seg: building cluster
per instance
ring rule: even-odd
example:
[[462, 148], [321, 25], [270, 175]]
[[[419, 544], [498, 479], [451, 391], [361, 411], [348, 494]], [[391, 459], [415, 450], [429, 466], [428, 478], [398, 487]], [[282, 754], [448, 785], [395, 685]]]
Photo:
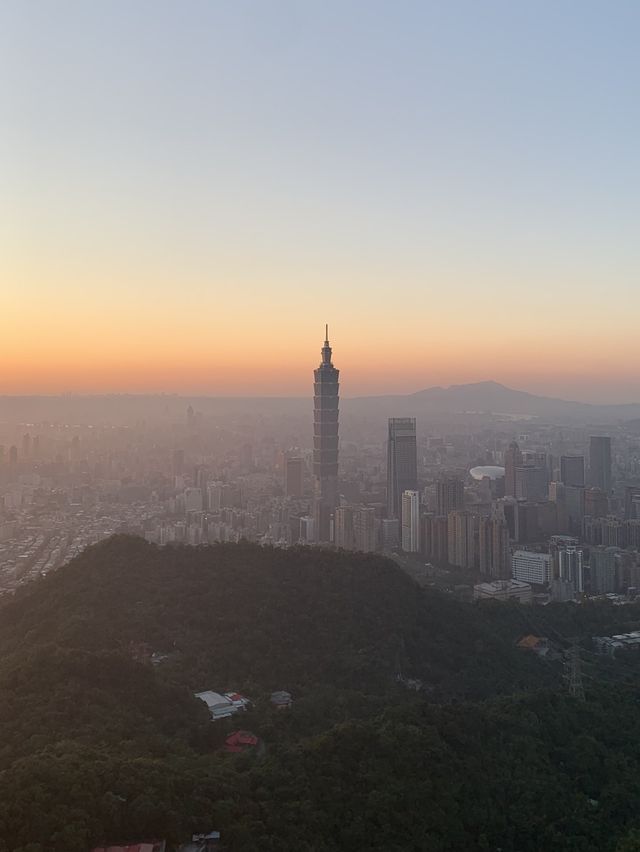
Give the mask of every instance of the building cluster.
[[630, 594], [640, 587], [640, 439], [621, 424], [606, 435], [591, 435], [587, 429], [500, 416], [419, 424], [409, 410], [368, 424], [340, 423], [339, 378], [327, 330], [319, 363], [313, 374], [313, 422], [273, 414], [270, 420], [242, 409], [212, 409], [206, 414], [189, 405], [180, 422], [159, 412], [126, 425], [52, 423], [48, 422], [0, 424], [0, 594], [55, 569], [87, 546], [114, 533], [135, 533], [158, 545], [201, 545], [245, 540], [283, 548], [304, 544], [389, 554], [406, 568], [427, 568], [434, 581], [450, 587], [482, 585], [476, 596], [522, 597], [519, 582], [559, 600], [606, 594]]

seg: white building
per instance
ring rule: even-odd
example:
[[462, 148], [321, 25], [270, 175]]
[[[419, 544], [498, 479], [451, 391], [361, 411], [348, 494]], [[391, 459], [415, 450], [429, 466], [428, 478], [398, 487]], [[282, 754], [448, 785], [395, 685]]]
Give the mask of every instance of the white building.
[[551, 555], [519, 550], [514, 552], [512, 559], [512, 575], [514, 579], [527, 583], [539, 584], [540, 585], [548, 584], [551, 578]]
[[415, 553], [419, 551], [419, 492], [415, 490], [405, 490], [402, 495], [401, 507], [402, 547], [403, 551]]
[[523, 604], [531, 604], [533, 601], [533, 589], [528, 583], [515, 580], [496, 580], [496, 581], [481, 583], [474, 586], [474, 600], [488, 599], [492, 600], [501, 601], [516, 600]]

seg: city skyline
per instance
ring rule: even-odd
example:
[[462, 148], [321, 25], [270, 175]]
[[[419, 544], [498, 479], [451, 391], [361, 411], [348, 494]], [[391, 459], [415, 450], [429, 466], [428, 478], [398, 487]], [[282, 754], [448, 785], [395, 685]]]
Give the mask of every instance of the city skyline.
[[[636, 84], [640, 62], [635, 41], [640, 11], [635, 3], [543, 5], [535, 9], [504, 2], [440, 4], [406, 3], [394, 11], [384, 5], [324, 4], [318, 7], [218, 4], [82, 3], [65, 0], [50, 7], [5, 3], [0, 11], [0, 83], [4, 104], [0, 154], [8, 165], [0, 213], [5, 238], [0, 273], [6, 283], [0, 316], [0, 393], [168, 392], [251, 395], [267, 386], [273, 395], [305, 395], [310, 345], [318, 327], [317, 293], [332, 307], [332, 331], [340, 346], [345, 396], [418, 390], [425, 387], [491, 379], [532, 392], [596, 402], [640, 401], [636, 320], [640, 304], [635, 223], [638, 219]], [[615, 322], [602, 324], [602, 305], [616, 309]]]

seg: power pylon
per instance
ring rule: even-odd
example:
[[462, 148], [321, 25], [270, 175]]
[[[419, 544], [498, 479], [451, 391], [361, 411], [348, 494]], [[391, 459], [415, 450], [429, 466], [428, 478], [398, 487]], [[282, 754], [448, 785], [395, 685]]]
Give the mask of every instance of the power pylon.
[[565, 677], [568, 683], [569, 694], [580, 701], [585, 701], [585, 696], [582, 676], [580, 652], [580, 647], [574, 644], [566, 653], [565, 662]]

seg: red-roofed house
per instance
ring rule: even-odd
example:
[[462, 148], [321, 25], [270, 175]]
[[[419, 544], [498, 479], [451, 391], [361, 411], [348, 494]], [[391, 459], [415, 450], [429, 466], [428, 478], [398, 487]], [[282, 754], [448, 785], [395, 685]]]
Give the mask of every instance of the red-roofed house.
[[236, 753], [243, 752], [249, 749], [257, 747], [258, 743], [258, 738], [250, 732], [246, 731], [234, 731], [226, 739], [223, 747], [223, 751], [231, 753]]
[[90, 851], [92, 852], [165, 852], [166, 841], [149, 841], [131, 845], [121, 846], [96, 847]]

